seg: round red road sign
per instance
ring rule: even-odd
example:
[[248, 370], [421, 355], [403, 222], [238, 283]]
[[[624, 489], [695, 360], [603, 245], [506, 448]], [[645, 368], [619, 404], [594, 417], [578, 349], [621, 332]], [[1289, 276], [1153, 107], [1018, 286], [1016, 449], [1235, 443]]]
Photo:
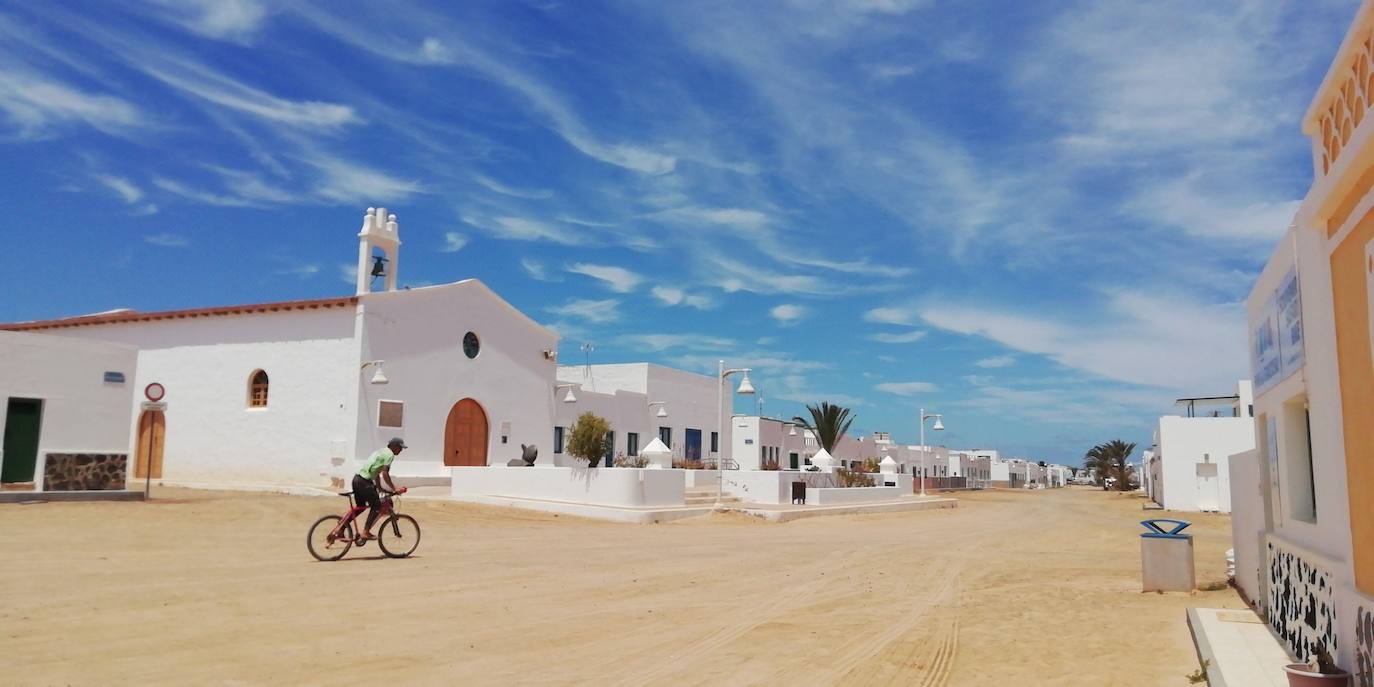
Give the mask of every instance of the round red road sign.
[[165, 387], [159, 383], [154, 382], [149, 384], [145, 388], [145, 395], [148, 400], [154, 402], [160, 401], [165, 395]]

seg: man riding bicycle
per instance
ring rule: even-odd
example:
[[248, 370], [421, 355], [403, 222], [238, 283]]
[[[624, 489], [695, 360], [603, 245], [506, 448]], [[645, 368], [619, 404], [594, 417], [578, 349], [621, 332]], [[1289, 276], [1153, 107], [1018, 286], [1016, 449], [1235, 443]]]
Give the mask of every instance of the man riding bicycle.
[[406, 446], [400, 437], [394, 437], [389, 442], [387, 447], [380, 449], [371, 455], [367, 463], [353, 478], [352, 488], [358, 505], [368, 505], [370, 509], [362, 533], [358, 538], [362, 540], [372, 540], [376, 538], [370, 531], [380, 514], [381, 502], [378, 490], [380, 483], [379, 476], [385, 479], [386, 484], [392, 492], [399, 491], [390, 477], [390, 467], [395, 458]]

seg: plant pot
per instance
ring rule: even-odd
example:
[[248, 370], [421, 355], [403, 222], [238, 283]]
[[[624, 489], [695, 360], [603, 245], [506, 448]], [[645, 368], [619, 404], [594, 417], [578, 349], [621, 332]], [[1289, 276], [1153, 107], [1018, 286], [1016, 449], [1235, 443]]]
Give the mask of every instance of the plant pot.
[[1351, 674], [1343, 671], [1335, 674], [1325, 674], [1314, 672], [1305, 664], [1287, 664], [1284, 669], [1289, 681], [1290, 687], [1349, 687]]

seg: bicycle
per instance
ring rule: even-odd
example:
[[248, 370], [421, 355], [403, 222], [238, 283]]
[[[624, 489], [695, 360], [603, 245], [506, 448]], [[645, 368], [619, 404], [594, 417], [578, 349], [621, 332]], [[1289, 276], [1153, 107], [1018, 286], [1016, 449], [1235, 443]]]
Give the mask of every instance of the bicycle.
[[[355, 502], [352, 491], [338, 493], [349, 500], [349, 509], [343, 516], [327, 515], [320, 518], [312, 525], [307, 536], [307, 548], [316, 559], [322, 561], [335, 561], [340, 559], [355, 545], [362, 547], [369, 541], [355, 537], [353, 524], [357, 517], [369, 507], [365, 504], [360, 505]], [[382, 504], [379, 515], [381, 529], [377, 531], [377, 543], [386, 557], [403, 558], [410, 556], [417, 548], [420, 540], [420, 527], [414, 518], [396, 511], [397, 498], [408, 489], [404, 487], [395, 492], [383, 492]]]

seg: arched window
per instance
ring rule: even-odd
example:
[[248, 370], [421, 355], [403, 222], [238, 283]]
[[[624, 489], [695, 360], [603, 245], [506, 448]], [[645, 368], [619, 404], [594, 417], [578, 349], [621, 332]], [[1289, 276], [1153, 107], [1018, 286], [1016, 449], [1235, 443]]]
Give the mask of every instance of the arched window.
[[249, 396], [248, 403], [249, 407], [266, 407], [268, 403], [269, 382], [267, 373], [262, 370], [257, 370], [251, 375], [250, 380]]

